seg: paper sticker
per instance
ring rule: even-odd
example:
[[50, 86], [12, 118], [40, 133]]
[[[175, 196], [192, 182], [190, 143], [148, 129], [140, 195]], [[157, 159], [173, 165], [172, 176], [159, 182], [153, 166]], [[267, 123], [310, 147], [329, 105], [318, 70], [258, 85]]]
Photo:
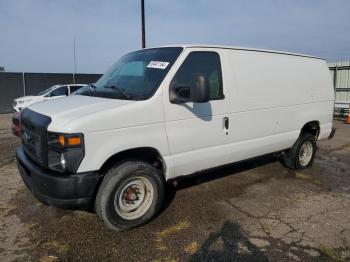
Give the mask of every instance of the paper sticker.
[[169, 65], [169, 62], [157, 61], [150, 61], [150, 62], [147, 66], [147, 68], [151, 68], [164, 69]]

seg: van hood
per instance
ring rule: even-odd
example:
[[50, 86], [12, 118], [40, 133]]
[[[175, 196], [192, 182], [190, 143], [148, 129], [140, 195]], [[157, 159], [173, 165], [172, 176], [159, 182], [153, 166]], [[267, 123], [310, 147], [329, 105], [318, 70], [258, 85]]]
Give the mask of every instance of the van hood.
[[93, 113], [100, 112], [107, 109], [119, 107], [128, 104], [133, 103], [136, 101], [125, 100], [111, 99], [95, 97], [78, 95], [74, 95], [61, 98], [39, 102], [29, 106], [28, 108], [41, 114], [48, 116], [52, 119], [52, 122], [60, 122], [61, 125], [64, 125], [71, 121]]

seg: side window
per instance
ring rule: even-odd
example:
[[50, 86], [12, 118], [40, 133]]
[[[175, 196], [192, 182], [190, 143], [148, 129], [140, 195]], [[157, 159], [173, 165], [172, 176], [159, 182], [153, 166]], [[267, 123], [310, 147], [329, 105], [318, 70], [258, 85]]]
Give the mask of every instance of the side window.
[[70, 86], [70, 93], [72, 93], [81, 88], [83, 86]]
[[58, 96], [67, 96], [68, 94], [68, 90], [67, 86], [64, 86], [60, 87], [51, 92], [50, 95], [51, 97]]
[[204, 75], [208, 82], [210, 89], [210, 100], [216, 100], [224, 98], [223, 89], [221, 67], [220, 58], [217, 52], [208, 52], [196, 51], [190, 53], [185, 60], [174, 77], [172, 83], [176, 82], [177, 84], [187, 86], [191, 86], [191, 80], [193, 75], [199, 74]]

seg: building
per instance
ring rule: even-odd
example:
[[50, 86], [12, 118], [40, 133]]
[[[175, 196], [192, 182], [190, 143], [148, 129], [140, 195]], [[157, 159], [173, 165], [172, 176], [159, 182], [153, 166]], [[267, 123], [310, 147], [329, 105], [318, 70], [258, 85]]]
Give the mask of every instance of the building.
[[344, 61], [342, 62], [330, 63], [328, 64], [330, 69], [331, 75], [334, 83], [335, 89], [335, 111], [342, 114], [346, 113], [349, 108], [350, 104], [350, 61]]

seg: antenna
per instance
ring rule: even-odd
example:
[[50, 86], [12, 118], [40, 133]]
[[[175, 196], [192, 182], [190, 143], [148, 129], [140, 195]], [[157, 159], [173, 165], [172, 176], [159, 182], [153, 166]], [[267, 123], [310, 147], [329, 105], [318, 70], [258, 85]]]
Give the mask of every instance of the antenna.
[[73, 82], [75, 84], [76, 66], [76, 52], [75, 39], [75, 35], [73, 38], [73, 51], [74, 67]]
[[144, 0], [141, 0], [141, 20], [142, 26], [141, 24], [142, 34], [142, 48], [145, 48], [146, 47], [145, 38], [145, 17], [144, 4]]

